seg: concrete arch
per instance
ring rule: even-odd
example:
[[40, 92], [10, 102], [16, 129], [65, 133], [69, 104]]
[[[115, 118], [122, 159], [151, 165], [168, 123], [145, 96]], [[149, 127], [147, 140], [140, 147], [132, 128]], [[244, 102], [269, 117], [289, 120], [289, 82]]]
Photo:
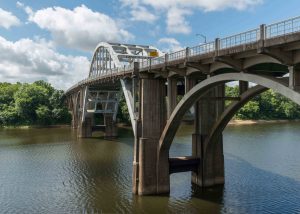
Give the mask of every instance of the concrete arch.
[[212, 64], [210, 68], [210, 72], [209, 70], [210, 73], [214, 73], [218, 71], [218, 70], [225, 69], [230, 69], [234, 71], [236, 70], [231, 66], [221, 62], [216, 62]]
[[265, 87], [266, 88], [270, 88], [300, 105], [300, 94], [292, 89], [289, 88], [285, 78], [276, 78], [268, 76], [264, 76], [252, 74], [242, 73], [229, 73], [225, 74], [221, 74], [207, 79], [199, 83], [188, 92], [182, 99], [176, 107], [172, 113], [164, 129], [160, 138], [158, 154], [160, 156], [158, 157], [165, 156], [166, 152], [169, 152], [170, 147], [177, 130], [180, 124], [180, 122], [186, 111], [198, 100], [211, 88], [220, 84], [232, 81], [245, 81], [252, 82]]
[[244, 59], [243, 66], [244, 69], [247, 69], [256, 65], [270, 63], [274, 64], [278, 64], [283, 65], [280, 61], [270, 56], [266, 55], [258, 55], [258, 56], [247, 58]]
[[208, 150], [210, 145], [209, 142], [212, 142], [220, 136], [226, 127], [237, 111], [243, 107], [246, 103], [256, 96], [262, 93], [267, 90], [268, 90], [268, 88], [258, 85], [251, 88], [242, 94], [240, 95], [240, 99], [239, 101], [235, 101], [230, 104], [220, 116], [217, 122], [215, 123], [205, 141], [207, 141], [203, 144], [208, 146], [208, 147], [203, 149], [205, 150], [204, 151]]

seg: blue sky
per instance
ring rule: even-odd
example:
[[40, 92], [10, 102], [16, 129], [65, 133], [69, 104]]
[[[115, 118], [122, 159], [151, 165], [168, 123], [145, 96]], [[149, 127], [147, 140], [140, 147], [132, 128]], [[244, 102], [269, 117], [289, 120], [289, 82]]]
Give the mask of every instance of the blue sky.
[[88, 73], [89, 61], [94, 48], [98, 42], [104, 41], [123, 42], [137, 44], [147, 44], [155, 46], [164, 51], [178, 50], [187, 46], [193, 46], [204, 42], [203, 38], [195, 35], [202, 34], [207, 37], [207, 41], [211, 41], [218, 37], [222, 37], [248, 30], [258, 27], [262, 23], [268, 24], [300, 15], [300, 0], [294, 0], [285, 1], [279, 0], [90, 0], [86, 1], [78, 0], [67, 1], [57, 0], [50, 1], [34, 0], [6, 1], [0, 0], [0, 81], [17, 82], [15, 81], [30, 82], [41, 79], [48, 81], [58, 88], [65, 89], [77, 81], [86, 77]]

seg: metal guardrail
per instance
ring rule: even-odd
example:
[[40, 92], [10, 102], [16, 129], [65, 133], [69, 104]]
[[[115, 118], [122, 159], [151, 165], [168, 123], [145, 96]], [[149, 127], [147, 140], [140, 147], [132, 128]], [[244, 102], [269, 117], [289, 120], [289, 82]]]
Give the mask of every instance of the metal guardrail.
[[297, 17], [293, 18], [272, 24], [266, 26], [266, 38], [271, 38], [279, 36], [281, 36], [293, 33], [298, 32], [300, 31], [300, 17]]
[[141, 68], [144, 68], [150, 66], [150, 60], [148, 59], [145, 60], [144, 58], [139, 64], [140, 69]]
[[165, 56], [161, 56], [161, 57], [152, 58], [151, 61], [151, 65], [156, 65], [165, 63]]
[[189, 48], [190, 52], [189, 50], [188, 56], [193, 56], [205, 54], [212, 52], [216, 51], [215, 50], [215, 42], [210, 42], [208, 43], [207, 43], [196, 46]]
[[[139, 68], [148, 68], [152, 65], [164, 64], [168, 62], [186, 58], [190, 56], [197, 56], [213, 52], [219, 50], [230, 48], [241, 45], [253, 43], [257, 42], [262, 39], [267, 39], [275, 37], [282, 36], [298, 32], [300, 32], [300, 16], [293, 18], [287, 20], [268, 25], [263, 25], [259, 28], [251, 30], [241, 33], [220, 39], [216, 39], [215, 41], [177, 51], [172, 53], [167, 54], [167, 56], [163, 56], [149, 59], [143, 59], [139, 64]], [[133, 64], [124, 67], [112, 69], [110, 72], [99, 74], [95, 76], [87, 78], [79, 82], [75, 85], [71, 87], [68, 91], [70, 91], [87, 82], [102, 76], [108, 76], [113, 73], [123, 73], [127, 71], [133, 70]]]
[[220, 39], [220, 49], [225, 49], [240, 45], [245, 44], [247, 44], [259, 41], [260, 37], [260, 29], [258, 28], [256, 29], [241, 33], [235, 35]]
[[178, 59], [182, 59], [186, 57], [186, 49], [184, 49], [179, 51], [178, 51], [168, 54], [168, 62], [178, 60]]

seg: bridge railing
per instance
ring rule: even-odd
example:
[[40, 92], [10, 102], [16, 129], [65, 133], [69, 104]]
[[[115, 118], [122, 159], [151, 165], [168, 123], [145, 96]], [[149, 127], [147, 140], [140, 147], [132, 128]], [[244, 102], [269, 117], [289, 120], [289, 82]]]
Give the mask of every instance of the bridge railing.
[[300, 31], [300, 17], [297, 17], [293, 18], [272, 24], [266, 26], [266, 38], [271, 38], [279, 36], [282, 36]]
[[151, 61], [151, 65], [156, 65], [165, 63], [165, 56], [161, 56], [161, 57], [152, 58]]
[[211, 42], [207, 43], [196, 46], [189, 48], [190, 52], [189, 50], [188, 56], [192, 56], [204, 54], [209, 53], [215, 51], [215, 42]]
[[168, 62], [178, 60], [178, 59], [182, 59], [186, 57], [186, 49], [184, 49], [179, 51], [178, 51], [168, 54]]
[[148, 59], [143, 59], [140, 63], [140, 65], [139, 63], [140, 68], [145, 68], [150, 66], [150, 60]]
[[251, 30], [241, 33], [231, 36], [220, 39], [220, 49], [225, 49], [240, 45], [247, 44], [251, 43], [256, 42], [260, 39], [260, 28], [255, 29]]

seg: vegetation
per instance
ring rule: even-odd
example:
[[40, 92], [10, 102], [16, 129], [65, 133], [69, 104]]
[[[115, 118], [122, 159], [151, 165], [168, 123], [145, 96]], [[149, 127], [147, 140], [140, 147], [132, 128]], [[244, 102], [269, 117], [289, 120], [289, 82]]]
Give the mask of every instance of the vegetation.
[[[244, 107], [239, 110], [235, 116], [235, 119], [260, 119], [265, 120], [286, 119], [300, 119], [300, 107], [296, 104], [287, 98], [271, 90], [268, 90], [249, 101]], [[226, 86], [226, 95], [234, 97], [239, 95], [239, 91], [238, 86], [232, 87]]]
[[69, 124], [71, 117], [64, 103], [63, 91], [54, 89], [50, 84], [43, 81], [37, 81], [31, 84], [24, 83], [26, 84], [17, 83], [15, 84], [5, 83], [0, 83], [0, 126], [35, 125], [44, 125], [65, 124]]

